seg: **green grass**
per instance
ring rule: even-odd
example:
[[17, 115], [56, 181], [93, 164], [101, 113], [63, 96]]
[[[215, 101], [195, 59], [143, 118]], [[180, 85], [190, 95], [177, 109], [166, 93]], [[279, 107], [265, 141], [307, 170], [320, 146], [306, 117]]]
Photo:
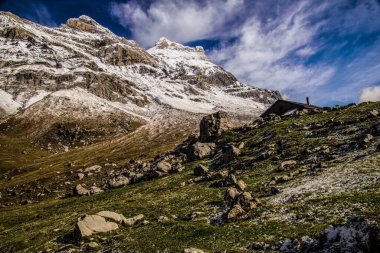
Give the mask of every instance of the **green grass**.
[[[320, 195], [303, 201], [276, 204], [270, 203], [270, 197], [262, 198], [263, 205], [259, 209], [249, 212], [247, 218], [224, 223], [219, 226], [208, 224], [207, 219], [216, 214], [214, 203], [222, 202], [225, 188], [209, 188], [210, 182], [181, 186], [181, 183], [193, 178], [192, 170], [199, 163], [210, 165], [213, 160], [202, 160], [185, 164], [186, 168], [183, 172], [159, 179], [135, 184], [89, 197], [75, 197], [57, 200], [48, 199], [41, 202], [23, 206], [16, 205], [0, 208], [0, 252], [11, 249], [11, 252], [36, 252], [49, 249], [56, 250], [65, 247], [79, 248], [87, 241], [70, 245], [54, 242], [59, 238], [72, 232], [75, 221], [83, 214], [93, 214], [102, 210], [115, 211], [129, 217], [142, 213], [150, 223], [145, 226], [122, 227], [114, 233], [94, 235], [93, 239], [99, 243], [102, 248], [111, 248], [132, 252], [154, 252], [167, 250], [178, 253], [187, 247], [197, 247], [209, 252], [216, 252], [226, 250], [230, 252], [246, 252], [245, 248], [252, 242], [264, 242], [275, 244], [284, 238], [300, 238], [305, 235], [316, 236], [325, 228], [332, 224], [344, 223], [349, 215], [363, 215], [379, 223], [380, 197], [379, 182], [375, 182], [365, 191], [350, 191], [338, 194]], [[271, 158], [256, 162], [250, 154], [259, 142], [263, 145], [276, 144], [281, 139], [285, 139], [289, 145], [289, 152], [295, 156], [299, 156], [301, 151], [321, 145], [337, 146], [353, 139], [355, 135], [342, 136], [333, 131], [329, 136], [334, 138], [305, 138], [304, 135], [308, 130], [301, 128], [314, 122], [326, 122], [332, 119], [347, 122], [355, 118], [361, 119], [360, 126], [373, 126], [379, 119], [367, 119], [368, 111], [379, 107], [379, 103], [369, 103], [353, 108], [321, 114], [290, 118], [282, 121], [266, 123], [257, 128], [233, 129], [225, 133], [219, 140], [220, 145], [230, 142], [238, 144], [243, 140], [246, 144], [240, 159], [245, 162], [255, 161], [248, 169], [236, 176], [247, 183], [249, 192], [261, 187], [263, 182], [275, 175], [270, 172], [277, 167], [279, 162]], [[122, 153], [123, 148], [131, 147], [138, 142], [138, 138], [123, 137], [112, 142], [102, 143], [62, 154], [52, 154], [30, 147], [26, 156], [20, 156], [24, 142], [5, 136], [0, 136], [1, 145], [7, 145], [7, 151], [0, 154], [0, 163], [1, 173], [17, 168], [21, 169], [12, 181], [2, 180], [0, 188], [7, 187], [34, 180], [46, 180], [60, 170], [65, 171], [69, 170], [63, 165], [69, 160], [84, 165], [103, 162], [106, 157], [122, 164], [131, 158], [139, 155], [144, 146], [136, 148], [129, 153]], [[364, 160], [351, 161], [348, 166], [356, 166], [359, 173], [361, 167], [372, 168], [368, 173], [378, 173], [380, 162], [379, 154], [375, 152], [372, 156]], [[158, 153], [171, 149], [175, 143], [173, 139], [163, 147], [159, 144], [167, 135], [163, 135], [152, 143], [152, 147], [145, 151], [146, 160]], [[169, 217], [176, 215], [179, 219], [161, 223], [155, 219], [163, 215]], [[277, 135], [272, 139], [261, 143], [264, 134], [274, 130]], [[188, 216], [195, 212], [205, 213], [199, 220], [189, 220]], [[340, 160], [325, 161], [332, 169], [341, 164]], [[350, 159], [363, 151], [356, 151], [343, 159]], [[288, 187], [296, 186], [298, 181], [279, 186]], [[113, 148], [118, 150], [112, 153]], [[378, 142], [378, 136], [374, 141]]]

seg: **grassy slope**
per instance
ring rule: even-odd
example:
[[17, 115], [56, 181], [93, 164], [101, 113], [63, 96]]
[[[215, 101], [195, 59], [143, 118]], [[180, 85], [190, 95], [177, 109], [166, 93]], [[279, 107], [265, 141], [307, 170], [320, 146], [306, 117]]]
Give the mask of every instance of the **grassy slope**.
[[[180, 187], [180, 183], [192, 178], [192, 169], [198, 162], [207, 163], [211, 161], [205, 160], [187, 164], [185, 171], [162, 179], [140, 183], [94, 196], [59, 200], [49, 200], [36, 204], [8, 207], [0, 209], [0, 252], [10, 248], [14, 251], [23, 251], [34, 252], [39, 250], [71, 247], [79, 249], [80, 245], [67, 245], [53, 242], [58, 238], [71, 232], [75, 221], [83, 213], [91, 214], [101, 210], [109, 210], [123, 213], [126, 217], [143, 213], [151, 223], [145, 226], [123, 227], [114, 233], [98, 235], [93, 238], [104, 248], [109, 247], [132, 251], [151, 252], [168, 249], [172, 252], [180, 251], [189, 246], [201, 248], [212, 252], [227, 249], [231, 252], [242, 252], [252, 241], [264, 241], [273, 244], [282, 238], [295, 237], [299, 238], [304, 235], [314, 236], [330, 224], [344, 222], [346, 217], [353, 215], [364, 215], [380, 223], [380, 184], [378, 180], [368, 185], [366, 191], [353, 190], [335, 194], [316, 194], [303, 200], [290, 203], [272, 203], [270, 197], [262, 198], [264, 206], [250, 213], [248, 218], [216, 226], [207, 223], [206, 218], [215, 214], [214, 202], [222, 201], [223, 188], [209, 188], [209, 182]], [[368, 111], [379, 107], [379, 102], [336, 112], [292, 118], [247, 131], [233, 130], [225, 133], [222, 140], [237, 142], [243, 140], [247, 143], [243, 158], [249, 159], [250, 143], [257, 143], [265, 132], [275, 130], [279, 136], [291, 142], [291, 149], [296, 154], [300, 147], [314, 146], [324, 144], [334, 145], [348, 140], [340, 136], [336, 138], [303, 138], [306, 130], [301, 127], [312, 122], [326, 121], [333, 118], [344, 121], [358, 117], [363, 119], [368, 116]], [[262, 181], [273, 176], [270, 172], [279, 162], [268, 159], [262, 161], [238, 176], [246, 181], [249, 191], [261, 186]], [[359, 151], [350, 154], [343, 159], [352, 161], [345, 166], [354, 170], [366, 167], [366, 173], [379, 173], [380, 157], [377, 151], [365, 159], [349, 160], [360, 153]], [[177, 215], [179, 219], [161, 223], [154, 221], [159, 215]], [[188, 220], [186, 216], [200, 210], [205, 213], [199, 220]], [[330, 171], [337, 170], [341, 164], [335, 160], [323, 166]], [[297, 186], [301, 182], [297, 179], [281, 185], [282, 188]], [[301, 123], [296, 128], [293, 123]], [[370, 122], [363, 121], [364, 126]], [[61, 229], [56, 232], [52, 231], [58, 228]], [[379, 137], [375, 137], [377, 142]]]

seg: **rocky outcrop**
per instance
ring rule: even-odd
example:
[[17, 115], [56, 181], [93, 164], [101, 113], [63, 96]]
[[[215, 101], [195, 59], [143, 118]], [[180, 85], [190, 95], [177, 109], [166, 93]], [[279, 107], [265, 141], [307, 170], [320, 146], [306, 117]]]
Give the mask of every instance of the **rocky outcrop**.
[[220, 136], [223, 130], [227, 129], [228, 125], [227, 124], [227, 113], [219, 111], [219, 112], [203, 117], [200, 123], [200, 134], [199, 138], [200, 142], [211, 142], [215, 140], [218, 136]]

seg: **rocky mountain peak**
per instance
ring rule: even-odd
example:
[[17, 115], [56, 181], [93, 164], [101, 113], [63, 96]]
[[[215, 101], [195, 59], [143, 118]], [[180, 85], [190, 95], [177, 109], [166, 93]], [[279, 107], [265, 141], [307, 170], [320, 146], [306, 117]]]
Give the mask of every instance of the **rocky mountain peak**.
[[179, 43], [171, 41], [165, 37], [161, 37], [155, 44], [155, 49], [166, 49], [183, 51], [194, 52], [199, 52], [203, 54], [204, 54], [204, 50], [202, 46], [191, 47], [183, 45]]
[[101, 33], [107, 32], [111, 33], [110, 32], [107, 28], [105, 28], [98, 23], [93, 19], [92, 18], [85, 15], [81, 15], [80, 17], [76, 18], [71, 18], [67, 20], [66, 25], [72, 28], [94, 33], [95, 32], [103, 32]]

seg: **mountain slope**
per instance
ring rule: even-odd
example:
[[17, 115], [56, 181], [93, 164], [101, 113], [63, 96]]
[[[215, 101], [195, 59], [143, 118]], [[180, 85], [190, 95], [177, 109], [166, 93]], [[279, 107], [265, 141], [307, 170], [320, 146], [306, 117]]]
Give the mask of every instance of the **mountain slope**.
[[[208, 60], [201, 47], [193, 48], [187, 47], [163, 38], [152, 48], [146, 51], [133, 41], [117, 36], [87, 16], [70, 19], [58, 28], [47, 28], [18, 17], [10, 13], [0, 12], [0, 95], [3, 102], [0, 103], [0, 115], [6, 120], [1, 127], [6, 134], [21, 133], [27, 128], [26, 137], [37, 143], [47, 135], [58, 136], [56, 125], [64, 125], [67, 132], [73, 132], [76, 126], [83, 126], [91, 135], [90, 139], [85, 135], [73, 143], [57, 138], [63, 144], [54, 151], [63, 151], [63, 146], [76, 147], [86, 143], [91, 143], [132, 131], [142, 125], [147, 125], [151, 128], [163, 127], [177, 124], [186, 118], [194, 124], [205, 114], [221, 110], [227, 111], [236, 123], [246, 122], [254, 118], [271, 103], [281, 96], [277, 92], [255, 88], [241, 83], [234, 76]], [[89, 106], [87, 98], [78, 94], [87, 92], [96, 106]], [[101, 116], [97, 106], [107, 104], [107, 113]], [[113, 115], [116, 121], [112, 123], [106, 115]], [[46, 147], [50, 143], [45, 141], [42, 147]], [[106, 130], [106, 125], [110, 125], [110, 131]], [[66, 93], [64, 100], [60, 93]], [[92, 122], [99, 122], [99, 128]]]
[[[301, 112], [295, 116], [256, 122], [247, 126], [227, 130], [215, 139], [216, 149], [208, 156], [184, 164], [185, 168], [181, 173], [167, 174], [164, 178], [133, 183], [121, 188], [90, 196], [41, 201], [23, 206], [8, 206], [0, 209], [0, 251], [38, 251], [73, 252], [87, 249], [91, 242], [96, 242], [98, 251], [143, 252], [154, 252], [158, 251], [183, 252], [184, 248], [195, 247], [208, 252], [334, 252], [343, 247], [348, 247], [347, 252], [375, 252], [380, 245], [379, 214], [380, 205], [379, 178], [380, 150], [379, 103], [364, 103], [357, 106], [342, 107], [322, 112], [312, 111]], [[128, 218], [143, 213], [147, 222], [128, 226], [121, 225], [115, 232], [97, 234], [78, 242], [71, 238], [76, 220], [84, 214], [94, 214], [105, 209], [123, 214]], [[30, 193], [17, 190], [13, 192], [2, 190], [4, 198], [23, 198]], [[194, 168], [201, 164], [209, 169], [201, 176], [196, 176]], [[244, 207], [244, 212], [227, 216], [236, 204]], [[241, 151], [228, 152], [231, 145], [237, 147]], [[227, 195], [235, 189], [238, 196]], [[246, 200], [256, 205], [244, 206]], [[12, 180], [6, 183], [11, 188]], [[357, 216], [365, 217], [369, 222]], [[76, 183], [83, 182], [76, 178]]]

